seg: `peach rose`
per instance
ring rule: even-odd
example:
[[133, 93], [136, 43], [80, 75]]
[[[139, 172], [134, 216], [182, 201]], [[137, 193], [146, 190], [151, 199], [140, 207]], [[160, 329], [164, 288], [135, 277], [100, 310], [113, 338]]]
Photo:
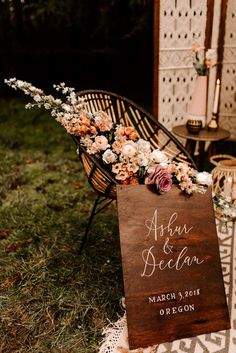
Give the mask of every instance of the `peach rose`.
[[131, 132], [129, 135], [129, 139], [132, 140], [136, 140], [138, 135], [137, 134], [135, 131]]
[[88, 126], [84, 125], [82, 125], [81, 127], [80, 125], [79, 131], [84, 133], [88, 131]]
[[125, 133], [126, 135], [130, 135], [134, 130], [134, 128], [132, 127], [125, 127]]
[[95, 139], [94, 143], [96, 147], [100, 150], [107, 150], [105, 149], [109, 147], [109, 146], [107, 138], [105, 136], [101, 135], [102, 136], [96, 136]]

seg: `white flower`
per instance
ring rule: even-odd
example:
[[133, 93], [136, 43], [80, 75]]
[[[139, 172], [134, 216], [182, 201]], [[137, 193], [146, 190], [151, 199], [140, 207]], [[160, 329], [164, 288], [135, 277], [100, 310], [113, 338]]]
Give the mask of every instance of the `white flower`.
[[122, 170], [114, 177], [118, 180], [122, 180], [123, 181], [129, 177], [128, 173], [126, 171], [122, 171]]
[[216, 52], [214, 49], [208, 49], [205, 54], [205, 59], [207, 59], [208, 60], [213, 58]]
[[51, 109], [51, 105], [49, 103], [45, 103], [44, 106], [44, 107], [46, 110], [50, 110]]
[[152, 164], [148, 166], [147, 170], [147, 174], [150, 174], [154, 172], [156, 165], [154, 164]]
[[117, 159], [117, 158], [116, 154], [111, 151], [111, 149], [107, 149], [103, 154], [102, 158], [105, 163], [107, 164], [114, 163]]
[[141, 154], [138, 158], [138, 165], [141, 166], [147, 166], [149, 162], [148, 158], [146, 156], [142, 155]]
[[94, 143], [95, 147], [96, 147], [100, 150], [106, 150], [109, 146], [107, 138], [105, 136], [101, 135], [102, 136], [96, 136], [95, 139]]
[[33, 104], [31, 103], [27, 103], [25, 106], [26, 109], [31, 109], [33, 106]]
[[142, 139], [141, 139], [137, 141], [138, 150], [141, 152], [148, 153], [152, 152], [151, 151], [150, 143], [149, 142]]
[[136, 153], [136, 146], [134, 142], [132, 141], [131, 141], [127, 143], [123, 146], [122, 151], [123, 156], [126, 157], [130, 158], [134, 156]]
[[41, 102], [42, 100], [40, 95], [38, 94], [34, 96], [34, 100], [37, 102]]
[[67, 104], [64, 103], [61, 105], [62, 109], [63, 109], [68, 112], [71, 112], [72, 110], [71, 106]]
[[16, 83], [18, 83], [18, 87], [21, 88], [24, 86], [25, 86], [25, 82], [21, 80], [17, 80], [19, 81]]
[[201, 172], [196, 175], [196, 182], [201, 185], [205, 185], [209, 186], [212, 185], [212, 175], [210, 173], [203, 171], [205, 172]]
[[112, 166], [112, 171], [114, 174], [118, 174], [122, 169], [123, 165], [122, 163], [117, 163], [113, 165]]
[[139, 169], [139, 167], [137, 163], [133, 162], [132, 163], [128, 163], [127, 165], [127, 169], [129, 172], [136, 173]]
[[151, 157], [152, 161], [156, 163], [161, 163], [166, 162], [168, 158], [165, 153], [157, 149], [153, 151], [152, 150]]

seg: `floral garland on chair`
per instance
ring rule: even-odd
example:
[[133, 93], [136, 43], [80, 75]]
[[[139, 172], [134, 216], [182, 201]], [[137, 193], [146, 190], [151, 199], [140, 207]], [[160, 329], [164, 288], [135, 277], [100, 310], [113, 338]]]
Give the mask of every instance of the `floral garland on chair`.
[[[159, 149], [152, 150], [151, 146], [149, 142], [139, 138], [137, 133], [133, 127], [125, 127], [121, 125], [115, 125], [109, 115], [103, 111], [98, 111], [94, 113], [86, 111], [86, 102], [76, 94], [75, 89], [70, 87], [66, 87], [64, 82], [53, 86], [56, 90], [65, 96], [65, 100], [55, 98], [51, 95], [46, 95], [43, 90], [36, 88], [30, 83], [14, 78], [9, 79], [5, 79], [4, 82], [14, 89], [19, 89], [33, 98], [34, 103], [27, 103], [26, 108], [41, 107], [51, 111], [51, 115], [65, 128], [68, 133], [79, 137], [81, 145], [85, 147], [88, 153], [103, 161], [104, 165], [111, 171], [117, 181], [123, 184], [155, 184], [159, 193], [164, 193], [169, 191], [173, 183], [177, 183], [181, 190], [189, 194], [196, 192], [204, 193], [208, 186], [212, 185], [212, 177], [210, 173], [204, 172], [198, 172], [185, 163], [171, 161], [167, 154]], [[236, 206], [222, 194], [213, 194], [213, 201], [216, 215], [222, 222], [232, 221], [236, 221]]]
[[79, 137], [81, 145], [85, 147], [88, 153], [94, 155], [98, 158], [103, 161], [104, 165], [112, 172], [116, 180], [123, 184], [156, 184], [158, 193], [163, 193], [169, 191], [173, 183], [177, 183], [182, 190], [189, 194], [193, 192], [199, 192], [203, 193], [212, 182], [211, 174], [204, 172], [199, 173], [195, 170], [184, 163], [180, 163], [174, 162], [169, 159], [167, 154], [159, 149], [152, 150], [151, 146], [149, 142], [139, 138], [137, 133], [133, 127], [125, 127], [121, 125], [115, 125], [109, 115], [103, 111], [99, 111], [92, 113], [86, 111], [86, 102], [76, 94], [74, 88], [66, 87], [64, 82], [53, 86], [57, 91], [65, 95], [65, 101], [55, 98], [51, 95], [46, 95], [42, 90], [35, 87], [30, 83], [12, 78], [4, 82], [14, 89], [19, 89], [33, 98], [34, 103], [28, 103], [25, 108], [31, 108], [35, 106], [44, 108], [51, 111], [51, 115], [61, 124], [64, 126], [68, 133]]
[[[51, 95], [46, 95], [43, 90], [35, 87], [30, 83], [15, 78], [11, 78], [3, 81], [14, 89], [20, 89], [27, 95], [33, 98], [34, 103], [28, 103], [25, 108], [32, 108], [36, 106], [51, 111], [51, 115], [65, 128], [68, 133], [79, 137], [81, 145], [85, 147], [88, 153], [103, 161], [104, 165], [111, 171], [117, 181], [123, 184], [155, 184], [159, 193], [164, 193], [169, 191], [173, 183], [178, 184], [181, 190], [189, 194], [196, 192], [204, 193], [208, 186], [212, 185], [212, 177], [210, 173], [204, 172], [198, 172], [185, 163], [178, 162], [174, 162], [169, 158], [167, 154], [159, 149], [152, 150], [151, 146], [149, 142], [139, 138], [137, 133], [133, 127], [129, 126], [115, 125], [109, 115], [103, 111], [98, 111], [94, 113], [86, 111], [86, 102], [77, 95], [73, 87], [66, 87], [65, 82], [52, 86], [65, 97], [65, 101], [59, 98], [55, 98]], [[231, 221], [236, 221], [236, 206], [222, 194], [213, 194], [213, 202], [216, 216], [224, 222]]]

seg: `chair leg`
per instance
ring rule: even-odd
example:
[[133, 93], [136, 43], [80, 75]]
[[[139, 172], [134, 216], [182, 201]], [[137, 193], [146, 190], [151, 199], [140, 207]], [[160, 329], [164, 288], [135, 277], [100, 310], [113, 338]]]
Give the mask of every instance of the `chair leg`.
[[101, 197], [102, 196], [98, 195], [94, 203], [90, 216], [89, 220], [87, 224], [86, 229], [81, 242], [79, 250], [79, 253], [81, 253], [83, 249], [86, 242], [92, 221], [96, 213], [96, 209], [99, 203], [99, 201]]
[[110, 199], [100, 195], [98, 195], [95, 201], [91, 212], [90, 217], [88, 221], [84, 235], [82, 239], [81, 244], [79, 249], [79, 253], [81, 253], [83, 249], [86, 242], [91, 225], [94, 217], [108, 206], [114, 201], [114, 199]]

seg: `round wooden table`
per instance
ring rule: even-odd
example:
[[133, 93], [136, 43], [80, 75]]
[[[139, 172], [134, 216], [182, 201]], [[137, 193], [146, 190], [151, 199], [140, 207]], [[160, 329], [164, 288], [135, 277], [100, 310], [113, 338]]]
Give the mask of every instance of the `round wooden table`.
[[230, 137], [230, 132], [226, 130], [219, 128], [215, 131], [210, 131], [206, 128], [200, 130], [199, 134], [193, 134], [188, 132], [186, 125], [178, 125], [173, 128], [172, 132], [176, 135], [187, 140], [185, 146], [186, 150], [190, 153], [193, 158], [194, 156], [197, 141], [199, 144], [199, 159], [197, 165], [199, 170], [203, 169], [204, 160], [205, 144], [208, 141], [210, 144], [208, 148], [208, 152], [209, 156], [215, 154], [215, 145], [217, 141], [225, 140]]

